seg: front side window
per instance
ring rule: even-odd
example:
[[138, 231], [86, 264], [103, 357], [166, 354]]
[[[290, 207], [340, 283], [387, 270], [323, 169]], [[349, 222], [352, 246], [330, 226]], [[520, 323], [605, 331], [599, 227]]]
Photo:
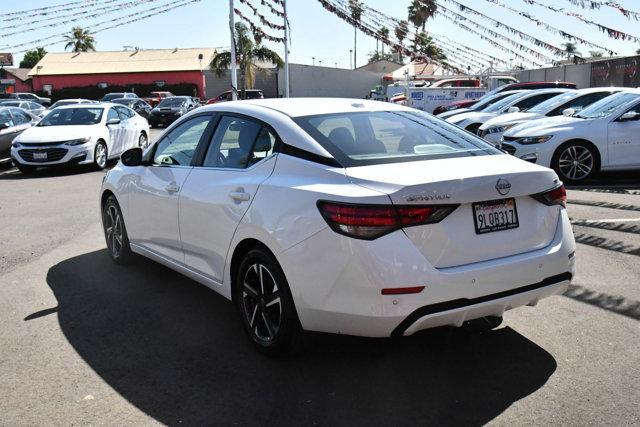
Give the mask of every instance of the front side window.
[[186, 166], [190, 165], [199, 142], [207, 127], [211, 118], [210, 116], [200, 116], [189, 120], [179, 125], [161, 140], [157, 144], [153, 162], [159, 165], [177, 165]]
[[514, 106], [518, 107], [522, 113], [523, 112], [527, 111], [532, 107], [533, 107], [551, 98], [556, 97], [559, 93], [543, 93], [545, 94], [540, 94], [529, 97], [515, 103]]
[[421, 111], [382, 111], [378, 112], [346, 113], [301, 117], [295, 119], [296, 123], [315, 139], [345, 167], [374, 164], [497, 154], [502, 153], [480, 139], [454, 126], [437, 119]]
[[590, 105], [604, 98], [609, 96], [615, 92], [597, 92], [578, 97], [555, 109], [548, 114], [548, 116], [557, 116], [561, 115], [563, 111], [569, 108], [573, 109], [577, 113], [581, 111]]
[[107, 121], [114, 120], [120, 120], [120, 116], [115, 108], [111, 108], [108, 113], [107, 120]]
[[[254, 156], [254, 145], [260, 133], [262, 126], [253, 121], [235, 117], [224, 116], [220, 121], [215, 132], [204, 161], [203, 166], [236, 169], [244, 169], [257, 162]], [[260, 150], [263, 152], [268, 152], [271, 150]], [[262, 158], [267, 157], [263, 155]]]
[[14, 120], [14, 123], [17, 125], [30, 123], [31, 122], [31, 118], [25, 112], [15, 108], [13, 108], [9, 110], [11, 110], [11, 114]]
[[125, 107], [115, 107], [119, 115], [121, 120], [124, 121], [128, 119], [133, 116], [132, 111]]
[[518, 99], [525, 95], [522, 93], [517, 93], [508, 96], [499, 101], [492, 104], [481, 110], [483, 112], [498, 112], [509, 106]]
[[12, 116], [9, 111], [9, 110], [5, 109], [4, 110], [0, 110], [0, 125], [7, 126], [5, 127], [10, 127], [14, 126], [14, 122]]
[[44, 117], [36, 126], [55, 126], [78, 125], [91, 125], [99, 123], [101, 121], [104, 109], [102, 108], [56, 108]]

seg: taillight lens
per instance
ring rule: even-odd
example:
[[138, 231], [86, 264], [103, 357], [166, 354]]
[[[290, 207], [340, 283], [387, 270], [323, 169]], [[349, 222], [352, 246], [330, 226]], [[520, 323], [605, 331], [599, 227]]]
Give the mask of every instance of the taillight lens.
[[558, 205], [566, 207], [566, 201], [567, 197], [566, 192], [564, 185], [560, 186], [548, 191], [533, 195], [531, 196], [535, 199], [548, 206]]
[[434, 206], [404, 206], [382, 205], [364, 205], [349, 204], [326, 201], [319, 201], [317, 205], [322, 215], [330, 227], [335, 231], [341, 234], [360, 239], [371, 240], [401, 228], [406, 227], [439, 222], [455, 209], [458, 205]]

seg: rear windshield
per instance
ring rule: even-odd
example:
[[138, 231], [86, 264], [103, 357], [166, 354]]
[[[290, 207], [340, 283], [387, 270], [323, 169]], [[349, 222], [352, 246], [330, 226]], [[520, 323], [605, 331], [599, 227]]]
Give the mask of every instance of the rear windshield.
[[107, 94], [101, 99], [104, 101], [109, 101], [114, 99], [123, 98], [127, 95], [124, 93], [110, 93], [112, 94]]
[[173, 97], [169, 97], [162, 100], [158, 105], [158, 107], [168, 108], [171, 107], [180, 107], [184, 105], [186, 101], [184, 98]]
[[301, 117], [295, 119], [296, 123], [317, 141], [345, 167], [385, 163], [415, 161], [421, 160], [501, 154], [501, 152], [479, 138], [456, 127], [418, 110], [410, 111], [342, 113]]
[[40, 121], [37, 126], [55, 126], [78, 125], [90, 125], [99, 123], [101, 120], [103, 112], [103, 108], [57, 108], [53, 110]]

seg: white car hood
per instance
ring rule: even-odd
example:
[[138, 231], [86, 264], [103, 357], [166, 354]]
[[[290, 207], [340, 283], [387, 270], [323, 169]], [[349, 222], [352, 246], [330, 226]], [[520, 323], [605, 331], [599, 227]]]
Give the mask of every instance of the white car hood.
[[549, 133], [561, 131], [571, 130], [581, 126], [589, 126], [594, 120], [586, 120], [573, 117], [563, 117], [543, 118], [529, 121], [513, 127], [504, 133], [504, 137], [513, 137], [540, 136]]
[[536, 113], [520, 112], [510, 113], [495, 117], [485, 122], [479, 129], [484, 130], [493, 127], [500, 126], [527, 121], [538, 119], [544, 117], [541, 115]]
[[484, 122], [494, 117], [496, 117], [496, 113], [476, 112], [467, 112], [448, 118], [446, 121], [450, 123], [459, 123], [464, 121], [479, 122]]
[[100, 125], [72, 125], [68, 126], [35, 126], [26, 130], [17, 137], [18, 142], [23, 143], [32, 143], [59, 142], [88, 137], [96, 133], [96, 128]]

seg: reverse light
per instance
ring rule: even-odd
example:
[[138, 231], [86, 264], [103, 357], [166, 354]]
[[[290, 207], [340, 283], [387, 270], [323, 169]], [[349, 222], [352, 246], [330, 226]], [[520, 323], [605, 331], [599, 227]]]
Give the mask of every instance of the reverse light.
[[64, 144], [70, 146], [75, 146], [84, 144], [90, 141], [91, 138], [89, 137], [84, 137], [86, 138], [81, 138], [73, 140], [68, 141]]
[[403, 206], [385, 205], [350, 204], [325, 201], [319, 201], [317, 205], [324, 219], [335, 232], [358, 239], [372, 240], [401, 228], [439, 222], [456, 209], [458, 205]]
[[523, 145], [529, 145], [541, 143], [544, 143], [551, 139], [554, 135], [544, 135], [546, 136], [542, 136], [526, 137], [520, 138], [515, 141], [516, 142]]
[[560, 185], [560, 186], [548, 191], [537, 194], [530, 196], [548, 206], [559, 205], [566, 208], [566, 201], [567, 197], [566, 192], [564, 185]]

